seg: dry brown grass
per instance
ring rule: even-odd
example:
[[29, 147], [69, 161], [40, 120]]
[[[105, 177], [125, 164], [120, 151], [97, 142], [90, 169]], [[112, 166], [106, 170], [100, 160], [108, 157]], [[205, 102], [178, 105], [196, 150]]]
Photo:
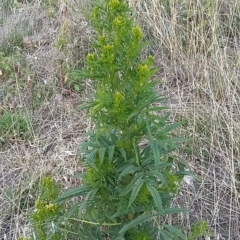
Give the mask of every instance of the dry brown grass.
[[[2, 96], [0, 105], [1, 109], [6, 107], [14, 111], [19, 107], [31, 118], [33, 139], [22, 141], [13, 140], [7, 145], [0, 147], [0, 161], [1, 165], [0, 178], [1, 189], [0, 194], [0, 239], [16, 239], [20, 236], [27, 236], [29, 229], [27, 211], [33, 207], [37, 194], [38, 188], [37, 181], [40, 177], [51, 174], [54, 178], [60, 182], [65, 189], [76, 185], [76, 179], [72, 176], [81, 170], [77, 156], [79, 143], [84, 140], [86, 132], [90, 127], [84, 113], [78, 111], [78, 106], [84, 102], [89, 90], [87, 85], [82, 92], [67, 95], [61, 89], [61, 77], [59, 61], [64, 60], [64, 70], [72, 63], [73, 56], [81, 63], [87, 51], [91, 33], [84, 18], [81, 13], [77, 13], [69, 7], [68, 12], [64, 17], [56, 8], [56, 17], [52, 18], [48, 15], [47, 8], [42, 6], [39, 1], [21, 5], [21, 9], [16, 9], [14, 13], [10, 13], [3, 19], [3, 23], [0, 29], [1, 40], [8, 38], [9, 34], [16, 24], [24, 24], [27, 29], [34, 29], [29, 35], [27, 31], [23, 31], [24, 43], [28, 44], [22, 53], [25, 64], [21, 68], [23, 75], [19, 81], [24, 83], [17, 95], [15, 90], [8, 97], [4, 89], [9, 82], [1, 82], [0, 88], [5, 96]], [[65, 20], [69, 21], [69, 26], [66, 38], [70, 38], [70, 34], [74, 34], [76, 41], [68, 41], [68, 45], [61, 52], [57, 47], [58, 35], [62, 25]], [[31, 95], [37, 100], [33, 109], [29, 100]], [[29, 78], [33, 83], [34, 89], [30, 89], [28, 84]], [[16, 88], [18, 82], [12, 81], [11, 84]], [[37, 94], [41, 94], [42, 98], [38, 99]], [[36, 24], [31, 28], [31, 23]], [[71, 11], [75, 12], [74, 16]]]
[[[175, 205], [186, 206], [192, 210], [189, 214], [167, 220], [174, 222], [178, 221], [187, 229], [196, 220], [206, 220], [213, 235], [210, 239], [235, 240], [240, 238], [239, 182], [240, 178], [239, 152], [240, 140], [239, 106], [240, 48], [240, 28], [234, 18], [240, 11], [240, 4], [238, 0], [226, 1], [222, 0], [210, 1], [197, 0], [171, 1], [145, 0], [147, 1], [128, 0], [136, 12], [136, 19], [142, 26], [146, 33], [146, 37], [154, 40], [148, 47], [148, 52], [154, 55], [156, 59], [156, 65], [160, 67], [159, 78], [161, 82], [158, 89], [159, 93], [170, 96], [169, 104], [173, 120], [183, 120], [185, 125], [179, 130], [179, 134], [190, 138], [187, 149], [181, 150], [180, 154], [187, 160], [197, 176], [194, 185], [190, 186], [184, 183], [179, 195], [175, 200]], [[80, 103], [84, 102], [90, 91], [89, 86], [85, 85], [83, 92], [69, 96], [64, 96], [60, 89], [59, 59], [64, 59], [65, 68], [77, 61], [80, 67], [87, 51], [92, 34], [91, 30], [83, 14], [83, 9], [89, 1], [77, 1], [71, 0], [66, 3], [68, 11], [63, 13], [63, 2], [58, 1], [59, 8], [54, 18], [49, 17], [47, 9], [40, 6], [41, 1], [35, 1], [25, 4], [13, 15], [3, 18], [3, 24], [0, 28], [0, 36], [6, 36], [10, 26], [28, 19], [30, 24], [37, 21], [41, 26], [39, 30], [26, 37], [33, 43], [34, 47], [24, 51], [23, 55], [27, 63], [28, 72], [36, 78], [36, 85], [40, 88], [48, 83], [51, 87], [52, 94], [41, 102], [40, 106], [32, 111], [25, 102], [28, 98], [28, 91], [22, 91], [21, 100], [18, 95], [11, 95], [11, 102], [7, 101], [1, 103], [8, 106], [14, 103], [14, 107], [21, 105], [32, 119], [33, 127], [33, 140], [25, 142], [14, 142], [6, 147], [0, 149], [0, 161], [1, 165], [0, 180], [1, 188], [0, 213], [0, 239], [16, 239], [21, 235], [26, 235], [29, 230], [26, 213], [31, 207], [32, 194], [26, 194], [25, 190], [31, 188], [38, 177], [49, 174], [61, 182], [64, 188], [72, 187], [76, 184], [73, 175], [82, 170], [77, 158], [77, 149], [79, 144], [85, 137], [85, 132], [91, 127], [83, 112], [78, 112], [77, 107]], [[63, 21], [68, 21], [68, 29], [66, 35], [67, 45], [60, 51], [56, 44]], [[191, 14], [191, 22], [183, 19], [186, 13]], [[25, 200], [27, 204], [21, 212], [21, 199]], [[47, 40], [46, 44], [41, 44], [41, 40]], [[164, 2], [171, 4], [164, 6]]]
[[[137, 13], [137, 18], [151, 35], [154, 39], [153, 50], [158, 64], [162, 69], [160, 75], [163, 83], [159, 88], [160, 93], [166, 93], [171, 97], [170, 104], [173, 116], [176, 120], [181, 119], [188, 123], [181, 131], [182, 135], [189, 136], [192, 140], [189, 145], [191, 150], [185, 151], [183, 153], [198, 177], [193, 187], [187, 186], [183, 187], [182, 194], [177, 200], [191, 208], [191, 213], [183, 218], [183, 225], [190, 226], [193, 220], [202, 219], [207, 221], [214, 236], [212, 239], [239, 239], [240, 234], [239, 187], [239, 149], [240, 141], [239, 132], [240, 128], [239, 117], [239, 68], [240, 60], [239, 56], [240, 44], [239, 26], [234, 21], [234, 17], [239, 16], [240, 8], [240, 1], [170, 1], [169, 8], [164, 7], [164, 1], [151, 0], [147, 1], [139, 1], [129, 0]], [[183, 22], [183, 13], [184, 5], [189, 2], [184, 11], [193, 12], [192, 22]], [[210, 5], [205, 9], [203, 8], [206, 3]], [[205, 26], [201, 25], [205, 20]]]

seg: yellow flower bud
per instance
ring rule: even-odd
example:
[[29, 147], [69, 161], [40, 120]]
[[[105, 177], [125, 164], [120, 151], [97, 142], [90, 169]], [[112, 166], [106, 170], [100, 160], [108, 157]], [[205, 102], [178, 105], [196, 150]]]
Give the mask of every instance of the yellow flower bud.
[[99, 11], [98, 7], [94, 7], [93, 12], [92, 10], [91, 16], [93, 19], [97, 19], [99, 16]]
[[115, 102], [116, 104], [120, 104], [121, 100], [122, 102], [123, 97], [121, 93], [120, 92], [116, 92], [115, 95]]
[[108, 44], [103, 47], [103, 51], [106, 53], [108, 53], [112, 51], [113, 47], [114, 46]]
[[108, 4], [109, 9], [112, 10], [116, 8], [120, 5], [120, 2], [117, 0], [111, 0]]
[[154, 62], [154, 57], [151, 55], [149, 55], [148, 58], [149, 62], [152, 63]]
[[139, 40], [143, 37], [143, 33], [140, 27], [138, 26], [134, 26], [136, 27], [133, 27], [132, 31], [134, 38], [138, 39]]
[[114, 24], [115, 25], [119, 27], [123, 25], [124, 19], [122, 16], [119, 16], [115, 18], [113, 22]]
[[98, 41], [101, 45], [105, 44], [106, 40], [105, 36], [101, 35], [98, 36]]
[[149, 72], [149, 68], [146, 64], [142, 65], [144, 64], [140, 64], [138, 67], [138, 72], [140, 75], [144, 75], [148, 73]]
[[87, 56], [87, 60], [90, 61], [94, 61], [96, 55], [94, 54], [96, 53], [89, 53]]

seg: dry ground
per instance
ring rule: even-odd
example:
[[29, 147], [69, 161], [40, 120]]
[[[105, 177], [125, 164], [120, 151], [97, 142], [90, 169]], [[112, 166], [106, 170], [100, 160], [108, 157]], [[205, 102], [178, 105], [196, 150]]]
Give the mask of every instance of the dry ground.
[[[240, 144], [239, 104], [240, 100], [240, 4], [238, 0], [226, 1], [222, 0], [210, 1], [197, 0], [173, 1], [144, 0], [146, 1], [128, 0], [130, 4], [136, 12], [136, 19], [143, 28], [147, 38], [152, 40], [146, 50], [147, 54], [153, 54], [156, 60], [156, 65], [160, 68], [158, 93], [169, 96], [169, 104], [172, 120], [184, 122], [178, 134], [191, 139], [179, 153], [190, 165], [196, 176], [193, 185], [184, 182], [178, 197], [174, 200], [174, 204], [187, 207], [192, 211], [188, 214], [166, 220], [170, 222], [179, 221], [186, 230], [196, 220], [207, 220], [212, 237], [207, 239], [226, 240], [240, 240], [240, 208], [239, 204], [240, 158], [239, 148]], [[65, 2], [52, 0], [39, 1], [22, 2], [15, 1], [10, 13], [1, 8], [0, 45], [13, 31], [20, 30], [23, 37], [24, 48], [20, 52], [24, 62], [22, 79], [0, 81], [0, 111], [7, 106], [12, 111], [17, 108], [22, 109], [31, 120], [32, 137], [27, 140], [12, 140], [0, 148], [0, 239], [16, 239], [20, 236], [27, 236], [29, 229], [27, 218], [27, 210], [33, 208], [35, 192], [30, 192], [39, 176], [51, 174], [65, 188], [74, 187], [77, 183], [73, 176], [82, 170], [77, 157], [79, 143], [83, 141], [91, 125], [83, 112], [78, 111], [78, 106], [90, 96], [91, 88], [88, 82], [84, 83], [82, 91], [76, 91], [70, 95], [62, 87], [66, 88], [66, 74], [74, 66], [81, 67], [91, 39], [92, 31], [84, 16], [87, 0], [82, 2], [71, 0]], [[9, 94], [4, 89], [11, 86]], [[23, 83], [19, 88], [17, 80]], [[33, 83], [34, 87], [29, 87], [29, 83]]]

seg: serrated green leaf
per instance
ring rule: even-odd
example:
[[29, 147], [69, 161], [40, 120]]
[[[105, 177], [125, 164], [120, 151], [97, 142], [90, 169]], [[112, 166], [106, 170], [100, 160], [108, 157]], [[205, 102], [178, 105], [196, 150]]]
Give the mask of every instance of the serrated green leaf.
[[138, 180], [142, 178], [145, 174], [145, 172], [140, 172], [136, 174], [132, 180], [132, 184], [133, 184]]
[[119, 202], [117, 212], [109, 218], [113, 219], [111, 220], [115, 220], [117, 217], [125, 215], [129, 213], [129, 208], [128, 210], [126, 206], [128, 206], [124, 203], [125, 204], [120, 204], [123, 202]]
[[154, 160], [155, 166], [158, 170], [159, 167], [160, 159], [161, 155], [160, 153], [159, 146], [158, 142], [154, 140], [153, 139], [150, 143], [150, 145], [152, 152]]
[[152, 216], [149, 214], [143, 214], [139, 216], [123, 227], [119, 232], [120, 235], [124, 235], [126, 231], [127, 231], [132, 228], [134, 228], [134, 227], [147, 221], [147, 219], [148, 219]]
[[122, 148], [119, 149], [119, 150], [121, 154], [125, 161], [127, 161], [127, 158], [125, 150]]
[[180, 230], [171, 225], [162, 225], [162, 227], [166, 229], [170, 232], [175, 234], [177, 236], [184, 240], [188, 239], [187, 238]]
[[99, 151], [99, 156], [100, 162], [102, 165], [103, 162], [106, 150], [106, 148], [100, 148]]
[[148, 174], [150, 177], [153, 176], [157, 177], [162, 183], [162, 184], [167, 185], [166, 179], [161, 172], [153, 170], [154, 171], [150, 171]]
[[136, 185], [137, 181], [141, 181], [144, 174], [145, 173], [138, 173], [127, 186], [120, 194], [120, 196], [123, 196], [127, 194], [133, 189], [134, 185], [135, 183]]
[[180, 175], [184, 175], [185, 177], [185, 175], [189, 176], [194, 177], [194, 174], [190, 171], [179, 171], [175, 174]]
[[134, 113], [133, 113], [128, 116], [127, 121], [131, 120], [132, 118], [138, 115], [138, 113], [136, 112]]
[[184, 208], [179, 208], [171, 207], [173, 208], [168, 208], [164, 209], [164, 213], [167, 214], [184, 213], [188, 213], [190, 211], [188, 209]]
[[113, 158], [115, 147], [116, 146], [109, 146], [109, 152], [108, 150], [109, 156], [109, 163], [111, 163]]
[[167, 240], [175, 240], [175, 237], [174, 239], [172, 235], [170, 235], [170, 233], [165, 230], [161, 230], [160, 233], [163, 238], [160, 239]]
[[69, 190], [60, 195], [54, 202], [55, 203], [59, 203], [64, 201], [70, 198], [81, 196], [85, 195], [89, 190], [89, 187], [87, 186], [80, 186], [80, 187], [72, 189]]
[[138, 170], [138, 167], [133, 164], [127, 166], [126, 167], [120, 174], [118, 178], [118, 180], [119, 180], [124, 176], [128, 174], [130, 174]]
[[120, 196], [124, 196], [129, 193], [132, 189], [133, 188], [133, 184], [131, 182], [130, 185], [129, 183], [125, 189], [123, 189], [123, 190], [120, 194]]
[[89, 165], [95, 169], [97, 168], [94, 162], [96, 158], [97, 149], [94, 149], [93, 151], [92, 149], [90, 153], [86, 155], [86, 160]]
[[141, 179], [135, 183], [133, 188], [132, 189], [131, 195], [129, 200], [128, 207], [130, 207], [135, 200], [141, 188], [145, 181], [144, 179]]
[[160, 213], [163, 213], [163, 209], [161, 196], [160, 195], [156, 188], [150, 185], [151, 184], [146, 184], [147, 188], [151, 194], [151, 195], [153, 198], [153, 200], [157, 208]]
[[64, 218], [68, 219], [74, 214], [78, 211], [79, 207], [79, 203], [75, 204], [74, 205], [74, 206], [70, 208], [67, 212], [63, 217]]
[[108, 140], [108, 139], [103, 136], [99, 136], [98, 141], [99, 139], [99, 141], [103, 146], [108, 147], [112, 145], [112, 142]]

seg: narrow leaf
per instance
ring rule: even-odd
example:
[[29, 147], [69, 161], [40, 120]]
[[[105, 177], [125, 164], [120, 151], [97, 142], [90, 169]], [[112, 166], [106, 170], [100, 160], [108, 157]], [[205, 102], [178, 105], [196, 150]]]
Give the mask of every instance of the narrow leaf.
[[150, 142], [150, 146], [152, 151], [155, 164], [155, 165], [158, 170], [159, 166], [160, 158], [161, 155], [159, 149], [159, 144], [154, 140]]
[[96, 169], [96, 166], [94, 162], [96, 157], [97, 149], [93, 150], [92, 149], [90, 153], [86, 155], [86, 160], [89, 165], [95, 169]]
[[147, 219], [148, 219], [152, 216], [149, 214], [143, 214], [139, 216], [126, 225], [120, 230], [119, 234], [121, 235], [125, 234], [125, 232], [132, 228], [134, 228], [134, 227], [147, 221]]
[[118, 178], [119, 181], [123, 176], [124, 176], [128, 174], [132, 173], [138, 170], [138, 166], [137, 168], [134, 164], [130, 164], [132, 165], [127, 166], [120, 174]]
[[127, 186], [121, 193], [120, 196], [123, 196], [129, 193], [133, 188], [138, 181], [141, 181], [144, 174], [145, 173], [140, 172], [142, 173], [138, 173]]
[[147, 189], [150, 191], [151, 195], [153, 198], [155, 204], [160, 213], [164, 212], [163, 211], [162, 200], [160, 195], [156, 188], [148, 184], [147, 185]]
[[103, 162], [106, 150], [106, 148], [100, 148], [99, 151], [99, 156], [101, 165]]
[[101, 135], [98, 139], [100, 143], [106, 147], [108, 147], [112, 144], [111, 141], [110, 141], [106, 138], [102, 136]]
[[160, 116], [152, 114], [151, 114], [148, 116], [150, 120], [154, 121], [154, 122], [159, 124], [157, 125], [165, 125], [167, 120], [168, 120], [169, 116], [168, 114], [165, 116]]
[[189, 176], [194, 177], [194, 175], [191, 171], [187, 170], [185, 171], [178, 171], [177, 174], [180, 175], [185, 175]]
[[174, 208], [168, 208], [164, 209], [164, 213], [167, 214], [184, 213], [188, 213], [190, 211], [188, 209], [184, 208], [176, 208], [172, 207]]
[[156, 135], [154, 137], [159, 140], [160, 143], [163, 144], [161, 143], [167, 144], [165, 143], [173, 144], [173, 145], [178, 143], [182, 143], [186, 141], [186, 138], [169, 138], [163, 139], [161, 135], [160, 137]]
[[69, 190], [65, 192], [58, 197], [59, 198], [55, 200], [54, 203], [59, 203], [65, 201], [67, 199], [80, 196], [84, 195], [89, 191], [89, 187], [87, 186], [80, 186], [80, 187], [72, 189]]
[[127, 158], [125, 150], [122, 148], [119, 149], [119, 150], [121, 154], [125, 161], [127, 161]]
[[128, 205], [129, 208], [135, 200], [141, 188], [145, 181], [146, 180], [142, 179], [138, 181], [137, 181], [134, 186], [132, 190], [132, 191]]
[[149, 172], [149, 175], [150, 177], [153, 176], [157, 177], [159, 181], [160, 180], [164, 185], [167, 185], [166, 180], [166, 178], [162, 175], [163, 174], [158, 171], [152, 170], [154, 171]]
[[79, 107], [78, 108], [79, 111], [93, 107], [93, 103], [91, 102], [89, 103], [84, 104]]
[[138, 115], [138, 113], [136, 112], [131, 114], [130, 114], [128, 118], [127, 117], [127, 121], [131, 120], [132, 118]]
[[171, 236], [169, 232], [165, 230], [161, 230], [160, 233], [162, 237], [161, 238], [161, 239], [166, 240], [175, 240], [175, 238], [173, 238], [172, 234]]
[[104, 106], [105, 105], [101, 102], [97, 103], [98, 104], [95, 103], [94, 105], [96, 106], [92, 107], [92, 111], [91, 114], [94, 115], [96, 115], [94, 114], [101, 110]]
[[111, 163], [113, 158], [115, 147], [116, 146], [110, 146], [109, 149], [108, 154], [109, 152], [109, 163]]
[[142, 178], [145, 174], [145, 172], [140, 172], [136, 174], [132, 180], [132, 184], [133, 184], [138, 180]]
[[83, 211], [85, 208], [88, 202], [88, 197], [86, 197], [86, 199], [82, 202], [81, 203], [79, 208], [78, 209], [78, 217], [79, 219], [82, 218]]
[[153, 112], [162, 111], [168, 109], [167, 107], [151, 107], [153, 108], [149, 108], [143, 111], [144, 112]]
[[120, 194], [120, 196], [124, 196], [129, 193], [132, 189], [133, 188], [133, 184], [131, 183], [130, 182], [124, 190], [123, 188], [123, 190]]
[[156, 93], [151, 94], [148, 98], [147, 98], [141, 102], [141, 103], [137, 108], [138, 111], [140, 111], [147, 106], [148, 106], [152, 103], [155, 102], [156, 99], [158, 99], [158, 95], [157, 97]]
[[171, 132], [183, 124], [179, 123], [175, 123], [170, 125], [169, 125], [163, 129], [162, 128], [161, 132], [158, 133], [158, 135], [164, 135], [164, 136]]
[[177, 236], [184, 240], [186, 240], [187, 239], [185, 235], [178, 229], [171, 225], [162, 225], [162, 227], [168, 230], [168, 231], [173, 233]]
[[62, 216], [67, 219], [68, 219], [74, 214], [78, 211], [79, 205], [79, 203], [75, 204], [74, 203], [73, 207], [70, 208], [65, 215]]

